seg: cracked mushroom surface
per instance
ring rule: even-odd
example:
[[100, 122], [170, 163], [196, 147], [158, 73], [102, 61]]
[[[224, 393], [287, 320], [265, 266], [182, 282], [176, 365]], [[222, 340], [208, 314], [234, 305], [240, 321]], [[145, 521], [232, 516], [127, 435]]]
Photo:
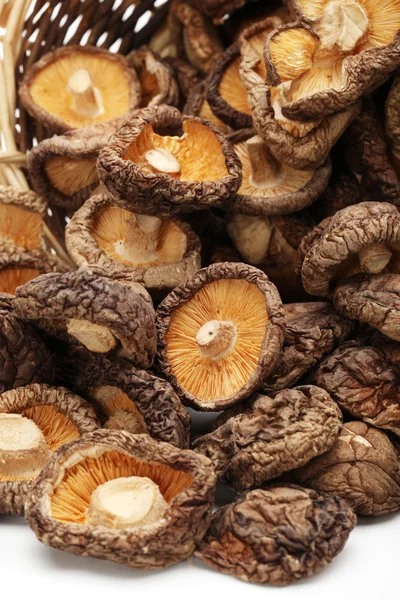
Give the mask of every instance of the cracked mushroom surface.
[[127, 57], [128, 62], [135, 70], [138, 76], [141, 88], [141, 107], [154, 106], [161, 104], [165, 104], [177, 106], [179, 102], [179, 88], [174, 76], [173, 71], [170, 66], [145, 45], [131, 52]]
[[378, 3], [367, 0], [324, 0], [320, 1], [296, 0], [294, 4], [299, 21], [278, 28], [270, 37], [265, 48], [265, 60], [267, 68], [267, 83], [275, 88], [280, 94], [281, 110], [285, 117], [302, 121], [315, 120], [343, 109], [382, 84], [398, 68], [400, 60], [400, 0], [384, 0]]
[[63, 133], [71, 129], [83, 128], [110, 120], [138, 107], [140, 102], [140, 84], [134, 71], [123, 56], [109, 51], [91, 46], [64, 46], [45, 55], [28, 70], [19, 88], [20, 99], [28, 113], [38, 121], [55, 133]]
[[214, 431], [196, 439], [193, 446], [196, 451], [210, 458], [214, 466], [219, 482], [239, 491], [258, 486], [308, 462], [313, 458], [327, 451], [335, 444], [342, 426], [342, 415], [337, 405], [325, 390], [315, 386], [300, 386], [293, 389], [282, 390], [273, 398], [261, 395], [256, 396], [244, 406], [225, 411], [216, 421]]
[[[338, 314], [330, 303], [324, 302], [306, 302], [302, 303], [285, 304], [284, 308], [286, 328], [283, 349], [274, 372], [263, 381], [260, 389], [265, 393], [272, 393], [284, 388], [289, 388], [299, 381], [303, 376], [319, 363], [322, 358], [330, 354], [342, 342], [351, 336], [354, 331], [354, 324], [348, 319]], [[330, 389], [320, 384], [318, 380], [313, 378], [311, 382], [325, 389], [330, 393]]]
[[66, 227], [65, 236], [67, 249], [71, 257], [78, 266], [83, 267], [93, 265], [103, 270], [106, 276], [115, 279], [137, 281], [150, 290], [172, 289], [194, 274], [201, 266], [200, 241], [189, 225], [181, 221], [170, 219], [162, 220], [157, 217], [135, 214], [115, 205], [110, 197], [100, 194], [92, 197], [85, 202], [84, 206], [75, 213]]
[[13, 310], [22, 320], [34, 323], [36, 327], [55, 337], [66, 341], [71, 344], [80, 344], [92, 352], [103, 354], [110, 353], [130, 360], [139, 367], [148, 368], [152, 364], [156, 349], [155, 315], [151, 300], [144, 288], [138, 284], [126, 285], [98, 275], [94, 271], [80, 270], [64, 274], [57, 273], [39, 277], [18, 289], [13, 302]]
[[51, 459], [34, 485], [26, 505], [26, 519], [40, 541], [54, 548], [92, 557], [106, 559], [139, 569], [153, 569], [166, 567], [189, 557], [204, 535], [211, 520], [215, 477], [210, 461], [189, 450], [182, 450], [163, 442], [156, 442], [146, 435], [133, 435], [121, 431], [99, 430], [65, 446]]
[[4, 392], [0, 397], [0, 514], [23, 514], [25, 499], [34, 481], [54, 452], [64, 444], [85, 434], [95, 431], [99, 425], [93, 410], [86, 401], [63, 387], [52, 387], [42, 384], [34, 384]]
[[318, 296], [327, 297], [332, 295], [337, 284], [341, 282], [348, 277], [361, 273], [376, 275], [380, 273], [398, 272], [398, 250], [400, 242], [400, 215], [398, 209], [393, 205], [382, 202], [362, 202], [339, 211], [333, 217], [325, 219], [315, 230], [303, 248], [305, 255], [301, 268], [301, 274], [304, 287], [309, 294]]
[[9, 186], [0, 185], [0, 242], [10, 244], [29, 250], [42, 247], [43, 243], [43, 219], [46, 214], [47, 206], [46, 200], [33, 192]]
[[293, 485], [278, 484], [264, 489], [258, 489], [249, 491], [232, 504], [226, 505], [214, 513], [210, 527], [196, 552], [196, 556], [221, 573], [234, 576], [246, 582], [284, 586], [313, 575], [329, 564], [342, 550], [350, 533], [356, 524], [356, 516], [348, 504], [339, 497], [317, 493], [312, 490]]
[[400, 400], [399, 396], [400, 374], [397, 364], [393, 359], [390, 346], [381, 341], [378, 348], [371, 345], [363, 345], [355, 340], [343, 344], [323, 360], [311, 375], [310, 381], [326, 390], [342, 409], [353, 417], [362, 419], [366, 422], [378, 428], [386, 429], [400, 436]]
[[389, 514], [400, 510], [400, 455], [395, 446], [384, 432], [360, 421], [352, 421], [345, 424], [334, 447], [292, 474], [301, 484], [329, 494], [336, 494], [344, 499], [358, 515], [377, 516]]
[[175, 108], [163, 105], [155, 108], [143, 109], [130, 118], [112, 138], [109, 144], [101, 151], [97, 166], [100, 180], [119, 206], [128, 210], [161, 217], [212, 207], [228, 208], [241, 183], [241, 164], [231, 145], [222, 133], [211, 124], [196, 118], [184, 116]]
[[250, 396], [262, 380], [274, 367], [280, 353], [284, 335], [283, 311], [279, 293], [263, 272], [243, 263], [216, 263], [199, 271], [190, 279], [170, 293], [158, 307], [156, 324], [158, 337], [158, 368], [172, 385], [183, 403], [203, 411], [222, 410]]

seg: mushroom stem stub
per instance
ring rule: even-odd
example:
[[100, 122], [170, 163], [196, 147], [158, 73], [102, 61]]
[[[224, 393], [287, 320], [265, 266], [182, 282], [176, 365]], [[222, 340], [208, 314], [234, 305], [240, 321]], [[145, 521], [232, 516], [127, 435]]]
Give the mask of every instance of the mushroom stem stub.
[[74, 110], [81, 116], [90, 118], [93, 117], [98, 116], [104, 113], [104, 108], [102, 104], [100, 93], [93, 85], [89, 72], [84, 69], [77, 69], [71, 76], [68, 82], [68, 90], [73, 97], [74, 105]]
[[132, 477], [113, 479], [97, 487], [92, 495], [86, 518], [86, 523], [91, 526], [100, 526], [117, 529], [124, 529], [144, 526], [156, 523], [162, 519], [164, 513], [168, 506], [157, 485], [150, 478], [132, 476]]
[[361, 270], [368, 273], [377, 274], [383, 271], [389, 263], [392, 257], [392, 251], [384, 244], [377, 243], [368, 245], [362, 248], [358, 253]]
[[105, 353], [115, 348], [116, 344], [116, 339], [107, 327], [95, 324], [85, 320], [75, 319], [70, 319], [67, 326], [67, 330], [70, 335], [74, 337], [82, 344], [92, 352]]
[[162, 148], [157, 148], [149, 150], [144, 154], [145, 158], [151, 167], [156, 171], [172, 175], [176, 175], [180, 173], [181, 169], [180, 165], [178, 161], [172, 153], [166, 149]]
[[162, 224], [162, 220], [156, 217], [137, 214], [132, 216], [127, 219], [127, 226], [126, 239], [116, 243], [115, 248], [118, 254], [122, 257], [134, 263], [138, 263], [145, 264], [153, 261], [157, 259], [157, 248], [159, 241], [159, 231]]
[[212, 360], [217, 360], [223, 358], [229, 354], [235, 345], [237, 338], [237, 330], [235, 324], [231, 321], [225, 321], [211, 320], [203, 325], [198, 331], [196, 337], [196, 341], [203, 356]]
[[316, 27], [316, 31], [319, 36], [321, 48], [326, 49], [338, 49], [339, 51], [348, 52], [354, 49], [367, 31], [369, 23], [368, 16], [365, 10], [357, 0], [333, 0], [327, 4], [323, 15]]
[[50, 456], [50, 451], [42, 432], [33, 421], [19, 414], [0, 414], [0, 472], [5, 475], [24, 478], [31, 478], [37, 476]]
[[248, 152], [252, 173], [251, 178], [251, 182], [255, 187], [264, 188], [273, 187], [280, 180], [280, 167], [264, 143], [262, 138], [258, 134], [245, 142]]

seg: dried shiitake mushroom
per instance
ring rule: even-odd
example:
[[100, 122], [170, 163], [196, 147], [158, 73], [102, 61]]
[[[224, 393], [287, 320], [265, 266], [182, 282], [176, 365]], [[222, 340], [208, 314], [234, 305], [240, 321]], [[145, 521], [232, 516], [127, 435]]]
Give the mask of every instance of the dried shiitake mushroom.
[[166, 104], [174, 106], [178, 105], [179, 101], [179, 89], [171, 68], [158, 56], [149, 47], [143, 46], [140, 49], [132, 51], [127, 57], [128, 62], [135, 70], [138, 76], [141, 87], [141, 106], [155, 106], [161, 104]]
[[362, 202], [366, 189], [362, 189], [355, 174], [347, 169], [340, 170], [339, 172], [334, 168], [328, 187], [311, 207], [310, 211], [318, 223], [328, 217], [332, 216], [337, 212], [348, 206]]
[[40, 540], [54, 548], [97, 558], [107, 559], [140, 569], [155, 569], [169, 566], [190, 556], [206, 532], [211, 518], [215, 477], [210, 461], [189, 450], [182, 450], [163, 442], [156, 442], [146, 435], [134, 435], [121, 431], [99, 430], [65, 446], [51, 459], [34, 484], [26, 504], [26, 519]]
[[158, 365], [162, 373], [171, 383], [184, 403], [202, 411], [222, 410], [246, 398], [256, 389], [262, 379], [273, 369], [281, 351], [284, 330], [282, 305], [277, 289], [260, 270], [241, 263], [217, 263], [201, 270], [167, 296], [157, 309]]
[[43, 218], [46, 214], [47, 204], [44, 199], [33, 192], [13, 187], [0, 185], [0, 243], [15, 244], [15, 245], [28, 250], [42, 247], [43, 241]]
[[390, 430], [400, 436], [400, 372], [397, 366], [391, 359], [391, 349], [382, 340], [379, 347], [366, 346], [356, 341], [351, 341], [343, 344], [321, 362], [311, 376], [310, 381], [325, 389], [343, 410], [355, 417], [360, 418], [376, 427]]
[[213, 515], [211, 526], [196, 552], [196, 556], [222, 573], [234, 576], [244, 581], [249, 582], [281, 586], [289, 584], [313, 575], [330, 563], [343, 548], [351, 531], [356, 524], [356, 516], [349, 506], [340, 497], [320, 494], [312, 490], [292, 485], [278, 484], [267, 488], [249, 491], [232, 504], [224, 506]]
[[367, 93], [380, 86], [400, 64], [400, 13], [398, 0], [385, 0], [384, 4], [367, 0], [323, 0], [316, 2], [305, 0], [294, 0], [298, 21], [278, 28], [269, 38], [265, 47], [265, 60], [267, 68], [267, 83], [279, 90], [282, 101], [282, 113], [287, 118], [308, 121], [329, 115], [345, 108]]
[[105, 275], [114, 279], [137, 281], [150, 290], [172, 289], [196, 272], [201, 266], [200, 241], [187, 223], [171, 219], [163, 220], [159, 218], [132, 213], [116, 206], [108, 196], [102, 194], [91, 197], [73, 216], [66, 228], [65, 236], [68, 252], [77, 265], [83, 267], [94, 265], [103, 270]]
[[337, 440], [342, 424], [342, 415], [338, 407], [325, 390], [315, 386], [302, 386], [292, 389], [281, 390], [274, 398], [258, 395], [242, 407], [236, 407], [223, 413], [217, 420], [214, 431], [194, 440], [194, 449], [211, 459], [219, 481], [237, 490], [242, 490], [259, 486], [264, 482], [275, 478], [292, 469], [305, 464], [313, 458], [330, 449]]
[[20, 99], [27, 111], [38, 121], [55, 133], [63, 133], [71, 129], [81, 128], [107, 121], [121, 115], [125, 114], [139, 106], [140, 100], [140, 84], [134, 71], [123, 56], [109, 51], [91, 46], [64, 46], [45, 55], [28, 70], [19, 88]]
[[206, 98], [208, 83], [208, 78], [193, 87], [187, 99], [187, 101], [183, 109], [183, 114], [191, 116], [199, 117], [215, 125], [221, 131], [226, 134], [231, 133], [231, 128], [225, 123], [215, 116]]
[[389, 142], [390, 156], [393, 167], [394, 167], [398, 177], [400, 178], [400, 76], [398, 73], [394, 80], [386, 101], [385, 108], [385, 129]]
[[179, 106], [183, 105], [189, 96], [191, 92], [202, 80], [202, 78], [197, 69], [181, 58], [167, 57], [163, 60], [171, 67], [178, 83], [180, 95]]
[[375, 516], [393, 513], [400, 509], [400, 455], [386, 434], [382, 431], [362, 422], [354, 421], [345, 424], [336, 444], [331, 450], [316, 458], [293, 474], [300, 483], [326, 493], [334, 493], [343, 498], [354, 509], [357, 514]]
[[[340, 343], [350, 337], [354, 329], [353, 323], [348, 319], [339, 315], [330, 303], [322, 302], [307, 302], [303, 303], [284, 304], [286, 329], [283, 349], [274, 372], [265, 379], [260, 387], [266, 393], [271, 393], [281, 389], [293, 386], [325, 356], [329, 355]], [[330, 392], [328, 388], [313, 379], [312, 382]]]
[[162, 105], [158, 107], [142, 109], [129, 119], [101, 152], [98, 161], [98, 173], [101, 181], [111, 194], [118, 205], [125, 209], [159, 217], [212, 207], [229, 207], [241, 183], [241, 164], [231, 145], [220, 131], [209, 123], [196, 118], [184, 116], [175, 108]]
[[65, 388], [48, 386], [43, 384], [33, 384], [5, 392], [0, 397], [0, 514], [23, 514], [25, 500], [30, 488], [44, 466], [54, 452], [65, 443], [78, 438], [83, 434], [95, 431], [99, 426], [94, 412], [88, 403]]
[[198, 8], [202, 12], [209, 17], [218, 22], [224, 18], [228, 14], [240, 8], [244, 5], [251, 0], [194, 0], [194, 3]]
[[57, 257], [38, 248], [27, 250], [20, 247], [4, 243], [0, 245], [0, 293], [15, 294], [16, 288], [23, 285], [42, 274], [54, 272], [63, 273], [67, 270], [65, 265]]
[[361, 274], [347, 279], [337, 285], [333, 298], [334, 305], [337, 310], [348, 317], [369, 325], [379, 330], [390, 338], [400, 341], [400, 275], [388, 273], [377, 275], [367, 275]]
[[400, 215], [398, 209], [391, 204], [380, 202], [362, 202], [339, 211], [333, 217], [325, 219], [316, 229], [315, 236], [312, 232], [305, 249], [306, 253], [301, 269], [301, 274], [304, 287], [309, 294], [319, 296], [330, 296], [334, 291], [336, 284], [346, 278], [359, 273], [377, 274], [383, 272], [398, 272], [398, 254], [400, 247]]
[[113, 119], [108, 122], [68, 132], [63, 135], [51, 137], [44, 140], [31, 150], [28, 155], [27, 164], [32, 185], [36, 191], [46, 197], [52, 204], [63, 207], [70, 211], [78, 209], [99, 185], [99, 181], [96, 169], [96, 162], [101, 148], [105, 146], [111, 136], [126, 120], [126, 115]]
[[156, 348], [154, 317], [154, 311], [150, 298], [144, 288], [138, 284], [126, 285], [99, 275], [92, 270], [79, 269], [65, 274], [57, 273], [39, 277], [18, 289], [12, 306], [19, 318], [33, 323], [48, 334], [75, 344], [79, 343], [94, 353], [113, 353], [130, 360], [139, 367], [147, 368], [152, 364]]

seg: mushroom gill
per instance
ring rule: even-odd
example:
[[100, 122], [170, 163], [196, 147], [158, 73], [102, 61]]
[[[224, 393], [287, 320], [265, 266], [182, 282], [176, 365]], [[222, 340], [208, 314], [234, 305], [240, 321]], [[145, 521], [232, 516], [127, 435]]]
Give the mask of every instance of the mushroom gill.
[[13, 205], [0, 203], [0, 239], [11, 239], [15, 245], [26, 249], [41, 248], [41, 240], [43, 224], [41, 215], [39, 213], [26, 210]]
[[25, 268], [7, 268], [0, 271], [0, 291], [3, 293], [15, 294], [16, 288], [23, 285], [28, 282], [40, 275], [39, 269]]
[[81, 158], [77, 159], [63, 156], [56, 156], [45, 161], [44, 166], [44, 170], [52, 185], [60, 192], [68, 196], [95, 184], [98, 180], [96, 169], [96, 158], [86, 159]]

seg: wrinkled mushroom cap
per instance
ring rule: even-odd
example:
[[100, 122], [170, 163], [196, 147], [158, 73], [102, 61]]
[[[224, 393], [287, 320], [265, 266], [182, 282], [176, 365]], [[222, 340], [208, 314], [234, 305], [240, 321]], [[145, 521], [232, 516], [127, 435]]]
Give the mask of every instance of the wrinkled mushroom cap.
[[400, 89], [400, 77], [398, 73], [394, 80], [386, 101], [385, 108], [385, 130], [389, 140], [390, 157], [398, 177], [400, 178], [400, 111], [399, 107]]
[[33, 192], [9, 186], [0, 185], [0, 238], [1, 242], [11, 243], [28, 250], [41, 247], [43, 242], [42, 238], [43, 232], [43, 218], [46, 214], [47, 206], [46, 200]]
[[155, 106], [162, 104], [167, 104], [173, 106], [177, 106], [179, 102], [179, 88], [170, 66], [149, 48], [147, 46], [143, 46], [137, 50], [133, 50], [127, 57], [128, 62], [135, 70], [138, 76], [142, 92], [140, 107]]
[[[152, 569], [166, 567], [190, 556], [208, 527], [211, 517], [215, 477], [210, 461], [189, 450], [182, 450], [165, 443], [155, 441], [145, 435], [133, 435], [122, 431], [100, 430], [71, 443], [55, 455], [44, 469], [33, 487], [26, 506], [26, 519], [40, 540], [54, 548], [92, 557], [107, 559], [140, 569]], [[103, 484], [117, 486], [123, 477], [130, 478], [150, 479], [158, 488], [167, 506], [146, 524], [131, 525], [125, 529], [110, 528], [103, 519], [100, 527], [92, 526], [88, 523], [86, 514], [95, 494]], [[109, 505], [113, 514], [117, 513], [117, 506]], [[76, 488], [77, 481], [83, 483]], [[77, 497], [74, 488], [79, 490]]]

